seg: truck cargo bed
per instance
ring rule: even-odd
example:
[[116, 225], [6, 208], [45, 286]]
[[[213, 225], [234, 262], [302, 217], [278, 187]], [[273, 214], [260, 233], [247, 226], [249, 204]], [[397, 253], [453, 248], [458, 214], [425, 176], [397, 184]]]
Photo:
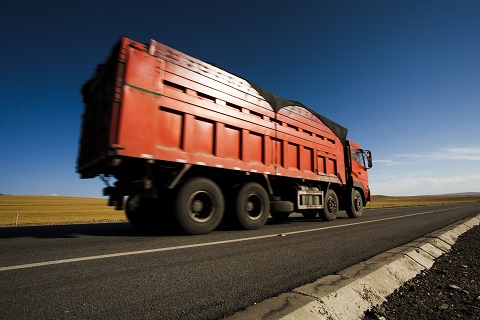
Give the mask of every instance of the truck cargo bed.
[[115, 160], [126, 158], [155, 160], [250, 172], [340, 183], [345, 183], [345, 162], [343, 150], [346, 138], [346, 129], [330, 120], [323, 117], [298, 102], [283, 99], [231, 73], [152, 40], [148, 46], [123, 37], [114, 48], [106, 63], [98, 67], [94, 76], [83, 86], [82, 91], [85, 106], [77, 167], [82, 178], [90, 178], [100, 174], [115, 174]]

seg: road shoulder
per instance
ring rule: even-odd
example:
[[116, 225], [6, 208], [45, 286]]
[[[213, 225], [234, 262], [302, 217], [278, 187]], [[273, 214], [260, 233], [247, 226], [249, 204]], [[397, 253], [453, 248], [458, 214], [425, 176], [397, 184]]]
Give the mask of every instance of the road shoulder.
[[343, 270], [336, 274], [323, 277], [312, 283], [294, 289], [290, 292], [265, 300], [227, 318], [231, 320], [252, 319], [362, 319], [366, 311], [374, 306], [386, 301], [386, 297], [421, 272], [431, 268], [437, 258], [449, 251], [460, 235], [480, 224], [480, 214], [459, 221], [455, 223], [402, 246], [389, 250], [365, 261]]

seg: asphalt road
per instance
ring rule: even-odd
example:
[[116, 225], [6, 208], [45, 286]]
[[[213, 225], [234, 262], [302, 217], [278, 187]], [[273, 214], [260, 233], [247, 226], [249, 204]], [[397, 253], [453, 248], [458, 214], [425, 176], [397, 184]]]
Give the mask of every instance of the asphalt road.
[[283, 224], [270, 223], [260, 230], [248, 231], [224, 229], [203, 236], [181, 236], [164, 231], [144, 233], [138, 231], [126, 223], [5, 228], [0, 229], [0, 319], [220, 319], [253, 304], [340, 270], [392, 248], [406, 243], [461, 219], [480, 212], [480, 203], [365, 210], [361, 219], [350, 219], [342, 212], [336, 221], [307, 220], [296, 216]]

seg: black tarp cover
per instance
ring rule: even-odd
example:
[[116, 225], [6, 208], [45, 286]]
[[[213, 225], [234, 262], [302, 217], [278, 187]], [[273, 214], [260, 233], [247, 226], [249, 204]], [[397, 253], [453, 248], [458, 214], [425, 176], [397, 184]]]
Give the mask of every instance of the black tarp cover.
[[243, 79], [246, 81], [268, 102], [276, 113], [281, 109], [288, 106], [297, 106], [302, 107], [308, 110], [325, 124], [329, 129], [333, 131], [335, 135], [339, 138], [343, 145], [346, 146], [346, 138], [348, 130], [344, 127], [325, 117], [319, 114], [301, 103], [297, 101], [285, 99], [251, 82], [246, 79]]

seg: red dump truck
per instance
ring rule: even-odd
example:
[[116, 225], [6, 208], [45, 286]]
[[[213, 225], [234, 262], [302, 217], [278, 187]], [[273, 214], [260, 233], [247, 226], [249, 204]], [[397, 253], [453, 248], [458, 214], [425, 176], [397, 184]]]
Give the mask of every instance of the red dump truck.
[[100, 176], [105, 182], [104, 195], [109, 196], [109, 204], [120, 210], [124, 209], [127, 219], [138, 228], [153, 228], [172, 223], [188, 234], [201, 234], [213, 231], [223, 222], [247, 229], [260, 229], [270, 216], [277, 221], [285, 220], [293, 212], [300, 213], [307, 218], [335, 219], [338, 211], [345, 210], [352, 219], [361, 216], [365, 205], [370, 199], [367, 170], [372, 166], [371, 152], [346, 139], [347, 130], [297, 101], [284, 99], [236, 75], [153, 40], [147, 45], [122, 37], [104, 63], [98, 66], [94, 75], [82, 88], [84, 109], [76, 170], [82, 179]]

